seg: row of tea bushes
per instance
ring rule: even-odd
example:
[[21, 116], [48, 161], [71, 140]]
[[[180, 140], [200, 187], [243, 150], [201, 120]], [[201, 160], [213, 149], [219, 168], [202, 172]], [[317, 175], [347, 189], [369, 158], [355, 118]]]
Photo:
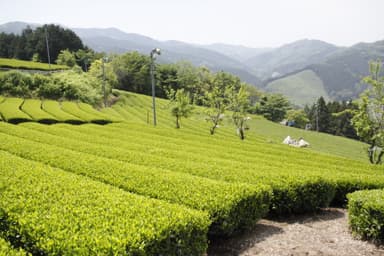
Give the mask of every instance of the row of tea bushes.
[[[329, 156], [317, 156], [317, 161], [310, 160], [314, 154], [295, 150], [289, 153], [291, 159], [281, 156], [282, 162], [275, 158], [282, 153], [280, 148], [272, 148], [270, 154], [261, 154], [257, 151], [263, 151], [264, 144], [254, 145], [249, 145], [250, 152], [244, 152], [244, 148], [226, 148], [218, 142], [216, 146], [211, 145], [210, 140], [195, 136], [192, 140], [173, 138], [172, 130], [167, 138], [165, 129], [143, 127], [140, 131], [134, 124], [125, 125], [115, 124], [102, 127], [94, 125], [79, 126], [74, 127], [63, 124], [48, 127], [31, 123], [27, 123], [22, 126], [42, 133], [27, 135], [33, 131], [24, 130], [19, 132], [17, 136], [28, 136], [37, 141], [46, 142], [52, 141], [57, 145], [83, 152], [91, 152], [96, 155], [104, 156], [145, 166], [156, 166], [177, 172], [183, 172], [207, 178], [229, 182], [238, 182], [254, 184], [263, 183], [271, 185], [274, 191], [271, 210], [280, 214], [295, 212], [312, 211], [329, 204], [330, 199], [333, 205], [346, 205], [346, 194], [358, 190], [384, 187], [384, 175], [372, 169], [369, 165], [355, 162], [340, 158], [333, 158]], [[155, 134], [162, 132], [163, 139]], [[58, 137], [64, 136], [66, 141]], [[17, 132], [12, 129], [8, 132]], [[208, 146], [203, 146], [205, 141]], [[82, 141], [81, 145], [78, 141]]]
[[362, 191], [358, 191], [348, 195], [348, 212], [349, 224], [353, 233], [361, 238], [375, 241], [380, 242], [384, 242], [384, 190], [364, 190]]
[[0, 239], [0, 256], [24, 256], [29, 255], [24, 250], [20, 249], [16, 249], [11, 246], [8, 242], [1, 238]]
[[[39, 135], [35, 133], [28, 134], [28, 130], [21, 131], [20, 127], [4, 124], [0, 124], [1, 129], [0, 138], [3, 142], [0, 148], [25, 158], [37, 161], [75, 173], [87, 176], [121, 188], [127, 191], [184, 205], [195, 209], [207, 211], [213, 223], [210, 229], [211, 235], [230, 235], [237, 231], [251, 226], [268, 212], [271, 194], [271, 188], [266, 185], [256, 184], [252, 185], [227, 183], [190, 175], [185, 173], [173, 172], [166, 170], [148, 166], [137, 165], [121, 161], [63, 148], [46, 143], [41, 143], [5, 134], [15, 134], [37, 140]], [[49, 141], [54, 144], [54, 138]], [[65, 140], [60, 142], [65, 145]], [[81, 143], [77, 145], [81, 148]]]
[[202, 255], [207, 249], [207, 232], [210, 222], [206, 213], [125, 192], [115, 187], [38, 163], [23, 159], [0, 150], [0, 162], [1, 170], [0, 183], [1, 187], [0, 200], [0, 235], [7, 238], [13, 245], [22, 247], [34, 255], [185, 255]]
[[47, 124], [51, 124], [59, 122], [74, 124], [92, 123], [103, 124], [114, 122], [121, 122], [125, 120], [121, 117], [117, 116], [119, 114], [109, 115], [94, 109], [91, 105], [84, 103], [67, 102], [67, 101], [62, 102], [47, 100], [42, 101], [35, 99], [9, 98], [1, 97], [0, 102], [0, 118], [7, 122], [15, 124], [26, 122], [37, 122]]

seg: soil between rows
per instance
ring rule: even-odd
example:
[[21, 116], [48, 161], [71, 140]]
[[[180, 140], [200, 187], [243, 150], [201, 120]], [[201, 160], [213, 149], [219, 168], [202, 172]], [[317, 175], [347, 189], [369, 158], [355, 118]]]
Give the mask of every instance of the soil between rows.
[[283, 256], [319, 255], [324, 256], [367, 256], [384, 256], [384, 245], [378, 246], [368, 242], [355, 239], [349, 231], [347, 213], [346, 209], [332, 208], [328, 208], [320, 211], [319, 213], [294, 216], [282, 219], [263, 219], [251, 230], [234, 238], [211, 241], [208, 251], [208, 256], [233, 256], [237, 255], [248, 256], [254, 255]]

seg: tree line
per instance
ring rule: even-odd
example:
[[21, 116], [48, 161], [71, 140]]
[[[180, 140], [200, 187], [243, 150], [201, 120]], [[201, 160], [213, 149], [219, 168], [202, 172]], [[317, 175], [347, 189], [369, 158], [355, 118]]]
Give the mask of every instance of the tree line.
[[[71, 52], [75, 53], [77, 57], [75, 61], [79, 65], [86, 68], [86, 67], [94, 58], [95, 52], [83, 44], [82, 40], [71, 30], [52, 24], [47, 24], [33, 29], [30, 27], [25, 28], [20, 35], [3, 33], [0, 33], [0, 57], [5, 58], [13, 58], [23, 60], [27, 60], [46, 63], [55, 63], [61, 51], [66, 49]], [[49, 50], [49, 56], [48, 54], [47, 43]]]
[[[371, 86], [360, 100], [355, 101], [327, 102], [321, 97], [311, 105], [307, 105], [304, 109], [295, 109], [283, 95], [261, 92], [252, 85], [244, 83], [237, 77], [229, 73], [221, 71], [215, 73], [205, 67], [197, 67], [186, 61], [167, 64], [156, 64], [156, 96], [171, 99], [171, 113], [176, 117], [175, 126], [180, 128], [180, 119], [189, 116], [194, 105], [206, 106], [207, 121], [211, 122], [210, 133], [213, 134], [222, 121], [225, 110], [230, 110], [232, 120], [241, 139], [245, 138], [245, 133], [249, 113], [262, 115], [269, 120], [276, 122], [286, 119], [287, 124], [301, 128], [310, 128], [317, 131], [362, 140], [370, 144], [370, 158], [372, 163], [381, 163], [381, 158], [384, 152], [376, 149], [384, 146], [384, 121], [381, 112], [384, 107], [383, 78], [380, 74], [382, 62], [378, 61], [370, 63], [371, 75], [364, 78], [363, 82]], [[31, 75], [14, 72], [6, 72], [0, 75], [0, 93], [25, 97], [43, 97], [47, 98], [79, 100], [94, 104], [101, 102], [101, 81], [105, 78], [108, 94], [114, 88], [144, 94], [151, 95], [150, 71], [151, 61], [150, 57], [136, 52], [129, 52], [121, 55], [100, 53], [90, 50], [73, 31], [52, 24], [32, 29], [28, 27], [19, 35], [0, 33], [0, 57], [48, 62], [48, 54], [46, 46], [48, 40], [51, 61], [72, 67], [72, 70], [45, 76], [37, 74]]]

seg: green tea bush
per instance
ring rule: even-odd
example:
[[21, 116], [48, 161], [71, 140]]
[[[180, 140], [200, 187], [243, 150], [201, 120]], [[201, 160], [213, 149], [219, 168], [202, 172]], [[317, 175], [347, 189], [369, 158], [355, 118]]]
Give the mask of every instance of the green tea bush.
[[61, 122], [72, 124], [81, 124], [87, 122], [81, 119], [62, 110], [59, 102], [51, 100], [45, 100], [43, 101], [42, 102], [42, 109], [53, 116], [58, 120]]
[[[66, 149], [61, 147], [44, 144], [0, 133], [1, 144], [0, 149], [16, 154], [20, 156], [92, 178], [121, 188], [127, 191], [187, 206], [196, 209], [205, 211], [209, 213], [213, 224], [209, 230], [212, 235], [226, 236], [253, 225], [268, 212], [271, 195], [271, 188], [266, 185], [231, 184], [181, 173], [173, 172], [158, 168], [132, 164], [89, 154]], [[6, 125], [9, 131], [18, 129], [18, 127], [0, 123], [0, 126]]]
[[19, 245], [34, 255], [201, 255], [207, 250], [207, 233], [210, 222], [206, 213], [189, 209], [178, 205], [169, 204], [165, 202], [131, 194], [114, 187], [57, 169], [53, 169], [47, 166], [20, 158], [0, 150], [0, 163], [2, 174], [0, 178], [0, 183], [3, 187], [0, 197], [0, 234], [14, 244]]
[[42, 104], [40, 100], [32, 99], [26, 99], [23, 103], [21, 109], [30, 116], [33, 120], [37, 122], [46, 124], [50, 124], [58, 122], [58, 120], [53, 116], [43, 110], [42, 111], [41, 104]]
[[5, 101], [0, 104], [0, 113], [3, 119], [6, 121], [10, 123], [16, 124], [22, 122], [32, 121], [32, 118], [24, 112], [20, 110], [20, 106], [23, 104], [24, 100], [19, 98], [7, 98]]
[[348, 212], [349, 224], [352, 231], [354, 235], [361, 237], [361, 238], [380, 242], [384, 241], [384, 190], [371, 190], [369, 191], [358, 191], [347, 195], [348, 201]]
[[16, 249], [12, 248], [10, 244], [6, 241], [4, 239], [0, 238], [0, 256], [22, 256], [29, 255], [31, 254], [27, 254], [24, 250], [20, 249]]
[[30, 61], [21, 60], [4, 58], [0, 58], [0, 67], [5, 68], [19, 69], [38, 70], [50, 71], [51, 70], [64, 70], [69, 68], [68, 66], [52, 64], [42, 63]]
[[[254, 157], [244, 156], [242, 149], [238, 151], [217, 146], [212, 148], [204, 147], [204, 152], [200, 151], [204, 144], [201, 139], [196, 139], [195, 146], [186, 139], [178, 140], [171, 135], [162, 137], [154, 135], [161, 129], [140, 128], [132, 124], [126, 125], [114, 124], [101, 128], [96, 125], [88, 125], [76, 127], [65, 125], [56, 125], [52, 127], [48, 127], [26, 122], [23, 126], [40, 131], [40, 135], [27, 130], [18, 132], [17, 136], [26, 136], [45, 143], [52, 141], [52, 144], [83, 152], [89, 152], [93, 154], [136, 164], [148, 166], [156, 166], [176, 172], [183, 172], [202, 177], [229, 182], [239, 182], [251, 184], [265, 183], [271, 186], [274, 191], [271, 210], [275, 214], [285, 214], [315, 211], [322, 207], [328, 206], [332, 199], [333, 204], [344, 200], [347, 193], [357, 190], [363, 185], [371, 188], [384, 187], [384, 175], [378, 175], [377, 171], [360, 169], [365, 165], [360, 166], [358, 171], [353, 171], [353, 164], [349, 167], [345, 159], [340, 167], [329, 164], [329, 156], [322, 158], [323, 167], [312, 161], [304, 162], [301, 155], [297, 155], [294, 161], [280, 157], [284, 161], [273, 160], [276, 153], [272, 151], [268, 154], [259, 154], [256, 148], [250, 152]], [[13, 133], [14, 129], [4, 129], [9, 133]], [[351, 186], [347, 191], [345, 186], [349, 184]], [[65, 135], [65, 139], [58, 138]], [[55, 135], [53, 138], [49, 134]], [[231, 150], [231, 154], [226, 153]]]
[[103, 115], [95, 115], [97, 114], [87, 112], [81, 109], [80, 109], [79, 105], [75, 102], [63, 101], [62, 103], [61, 101], [61, 106], [62, 110], [85, 121], [88, 122], [99, 124], [106, 124], [112, 122], [107, 116]]

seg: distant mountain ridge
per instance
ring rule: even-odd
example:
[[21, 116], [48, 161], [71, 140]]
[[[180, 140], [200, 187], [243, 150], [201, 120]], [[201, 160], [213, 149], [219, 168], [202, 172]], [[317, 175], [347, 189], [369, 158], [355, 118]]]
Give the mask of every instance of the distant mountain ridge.
[[[157, 58], [159, 62], [166, 63], [186, 60], [197, 66], [205, 66], [214, 71], [226, 71], [238, 76], [244, 81], [271, 92], [281, 92], [289, 96], [292, 102], [301, 105], [306, 101], [301, 98], [295, 98], [295, 94], [290, 91], [295, 89], [300, 83], [300, 90], [305, 90], [299, 95], [311, 95], [308, 99], [323, 96], [332, 100], [343, 100], [357, 97], [364, 88], [359, 83], [362, 77], [368, 74], [368, 60], [384, 58], [384, 41], [372, 43], [360, 43], [350, 47], [339, 47], [323, 41], [306, 39], [293, 42], [277, 48], [255, 48], [218, 43], [209, 45], [198, 45], [173, 40], [165, 41], [159, 41], [143, 35], [132, 33], [127, 33], [116, 28], [71, 28], [83, 41], [87, 45], [97, 51], [120, 53], [131, 51], [137, 51], [143, 54], [148, 54], [155, 47], [161, 48], [163, 54]], [[39, 25], [22, 22], [10, 22], [0, 26], [0, 32], [11, 33], [21, 33], [22, 29], [29, 25], [34, 28]]]

